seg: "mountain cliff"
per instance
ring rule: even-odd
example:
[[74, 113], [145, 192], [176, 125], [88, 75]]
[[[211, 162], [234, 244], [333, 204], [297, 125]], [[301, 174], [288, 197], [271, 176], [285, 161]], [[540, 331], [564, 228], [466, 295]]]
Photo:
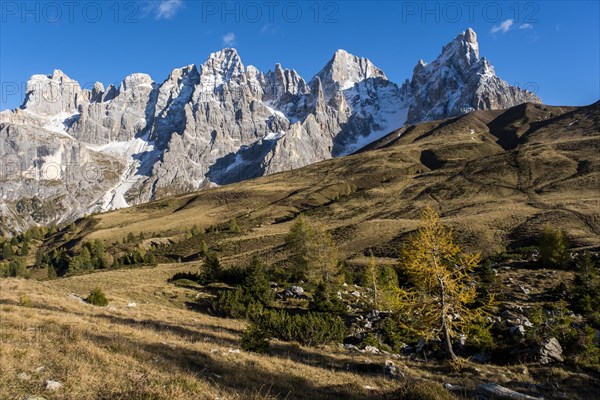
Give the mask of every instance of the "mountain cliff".
[[325, 159], [349, 154], [407, 124], [456, 116], [478, 109], [501, 109], [525, 102], [541, 102], [534, 94], [509, 85], [497, 77], [488, 61], [480, 56], [475, 32], [468, 29], [443, 48], [439, 57], [430, 64], [418, 62], [411, 80], [400, 87], [388, 79], [384, 72], [367, 59], [338, 50], [320, 72], [307, 82], [295, 71], [277, 65], [265, 74], [252, 66], [245, 66], [235, 48], [212, 53], [202, 65], [191, 65], [173, 70], [164, 82], [158, 84], [147, 74], [130, 74], [116, 87], [96, 83], [92, 89], [85, 89], [58, 69], [50, 75], [35, 75], [28, 82], [24, 103], [19, 109], [0, 112], [0, 152], [3, 160], [1, 213], [12, 227], [18, 229], [33, 223], [47, 224], [71, 220], [84, 214], [126, 207], [164, 197], [297, 168]]

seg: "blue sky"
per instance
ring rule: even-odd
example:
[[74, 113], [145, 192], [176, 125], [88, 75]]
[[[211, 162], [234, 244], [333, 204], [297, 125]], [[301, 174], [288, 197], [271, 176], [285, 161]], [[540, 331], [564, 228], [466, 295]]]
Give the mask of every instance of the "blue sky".
[[442, 46], [468, 27], [472, 27], [478, 34], [481, 55], [490, 60], [499, 76], [510, 83], [534, 90], [546, 104], [567, 105], [585, 105], [600, 99], [600, 10], [598, 1], [580, 2], [540, 1], [511, 2], [335, 1], [250, 1], [236, 2], [179, 0], [149, 1], [47, 1], [29, 2], [0, 0], [0, 109], [13, 108], [21, 104], [28, 76], [60, 69], [87, 88], [97, 80], [106, 84], [120, 82], [126, 75], [136, 72], [148, 72], [156, 82], [162, 82], [173, 68], [204, 62], [210, 53], [225, 47], [236, 47], [245, 65], [251, 64], [266, 72], [278, 62], [295, 69], [307, 80], [320, 70], [339, 48], [370, 59], [397, 83], [411, 77], [414, 66], [420, 58], [431, 62], [439, 53]]

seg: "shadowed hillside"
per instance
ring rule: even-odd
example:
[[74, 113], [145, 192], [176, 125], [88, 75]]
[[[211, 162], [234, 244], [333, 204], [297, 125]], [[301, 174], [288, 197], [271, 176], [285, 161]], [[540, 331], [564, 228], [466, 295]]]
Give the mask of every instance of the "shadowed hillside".
[[[398, 241], [415, 227], [418, 211], [428, 203], [439, 208], [445, 224], [454, 227], [461, 240], [474, 250], [490, 254], [512, 246], [527, 246], [545, 224], [559, 226], [565, 230], [573, 247], [596, 247], [600, 245], [600, 210], [598, 202], [598, 189], [600, 182], [600, 103], [591, 106], [576, 108], [525, 104], [503, 111], [477, 111], [461, 117], [411, 126], [391, 134], [354, 155], [325, 161], [300, 169], [94, 216], [82, 220], [67, 234], [59, 234], [47, 243], [48, 249], [67, 242], [71, 246], [83, 239], [122, 239], [130, 233], [171, 237], [186, 232], [194, 225], [204, 228], [227, 224], [233, 217], [245, 229], [243, 234], [225, 237], [219, 245], [225, 253], [239, 257], [267, 253], [272, 261], [283, 255], [277, 250], [293, 219], [301, 213], [319, 218], [333, 234], [345, 259], [361, 257], [370, 249], [379, 257], [395, 257]], [[186, 257], [199, 250], [191, 243], [180, 255]]]

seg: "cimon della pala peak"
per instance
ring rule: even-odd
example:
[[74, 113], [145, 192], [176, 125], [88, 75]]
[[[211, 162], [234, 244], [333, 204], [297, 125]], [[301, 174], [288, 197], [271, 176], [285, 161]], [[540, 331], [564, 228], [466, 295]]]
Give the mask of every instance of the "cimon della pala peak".
[[163, 83], [157, 83], [149, 75], [137, 73], [127, 76], [118, 87], [96, 83], [91, 91], [84, 88], [57, 69], [50, 75], [33, 75], [28, 82], [25, 99], [21, 108], [0, 112], [0, 150], [3, 162], [1, 213], [13, 226], [24, 227], [35, 223], [46, 224], [68, 221], [86, 214], [129, 206], [168, 196], [297, 168], [325, 159], [349, 154], [403, 125], [461, 115], [473, 110], [506, 108], [525, 102], [541, 102], [536, 95], [513, 86], [497, 77], [491, 64], [480, 56], [476, 33], [468, 28], [443, 48], [441, 54], [431, 63], [417, 62], [412, 78], [400, 86], [388, 80], [384, 72], [367, 59], [338, 50], [320, 72], [307, 82], [295, 71], [277, 65], [265, 74], [252, 66], [244, 66], [237, 50], [227, 48], [210, 55], [204, 64], [175, 68]]

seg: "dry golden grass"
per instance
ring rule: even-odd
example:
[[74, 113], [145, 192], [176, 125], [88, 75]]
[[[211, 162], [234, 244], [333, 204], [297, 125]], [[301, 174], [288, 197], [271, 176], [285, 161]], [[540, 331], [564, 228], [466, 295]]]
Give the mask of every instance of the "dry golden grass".
[[[383, 375], [384, 356], [352, 352], [334, 345], [310, 348], [291, 343], [273, 342], [267, 355], [230, 351], [240, 348], [239, 338], [245, 325], [243, 321], [219, 318], [188, 309], [185, 304], [196, 299], [197, 291], [167, 284], [166, 279], [176, 272], [195, 271], [196, 264], [169, 264], [151, 268], [108, 271], [44, 282], [19, 279], [0, 280], [0, 399], [20, 399], [27, 395], [41, 395], [48, 399], [248, 399], [284, 398], [291, 399], [379, 399], [402, 386], [401, 382], [385, 379]], [[462, 370], [454, 370], [443, 363], [393, 358], [394, 363], [406, 374], [408, 381], [425, 381], [448, 382], [472, 389], [479, 383], [491, 381], [513, 387], [522, 383], [559, 382], [563, 391], [578, 394], [579, 398], [589, 398], [594, 389], [593, 376], [554, 367], [529, 367], [530, 374], [521, 374], [519, 365], [507, 366], [479, 365], [466, 362]], [[532, 295], [543, 294], [547, 285], [560, 277], [542, 280], [519, 271], [502, 271], [499, 278], [514, 277], [514, 285], [525, 284], [533, 290]], [[109, 300], [109, 307], [95, 307], [80, 300], [96, 287], [102, 288]], [[64, 386], [55, 392], [45, 391], [44, 382], [49, 379], [61, 382]], [[24, 372], [30, 379], [18, 378]], [[22, 301], [26, 296], [31, 304]]]
[[[1, 354], [0, 399], [21, 398], [26, 395], [43, 395], [47, 398], [68, 399], [104, 399], [255, 398], [367, 398], [372, 392], [363, 387], [367, 385], [384, 391], [393, 389], [395, 384], [379, 375], [362, 375], [344, 371], [346, 363], [361, 363], [360, 359], [346, 354], [306, 348], [291, 344], [275, 343], [269, 357], [244, 352], [231, 354], [230, 349], [239, 349], [239, 336], [245, 324], [240, 321], [213, 317], [185, 309], [184, 302], [193, 300], [195, 292], [166, 284], [166, 278], [176, 271], [187, 270], [191, 267], [166, 265], [150, 269], [110, 271], [48, 282], [9, 279], [0, 281], [0, 309], [2, 315], [0, 337]], [[101, 308], [83, 302], [76, 296], [85, 296], [95, 286], [102, 287], [109, 299], [109, 307]], [[44, 383], [47, 379], [57, 380], [65, 385], [56, 392], [45, 392]], [[31, 299], [31, 307], [20, 306], [19, 297], [24, 293]], [[20, 373], [29, 374], [30, 380], [18, 379]], [[134, 301], [138, 306], [127, 307]]]

